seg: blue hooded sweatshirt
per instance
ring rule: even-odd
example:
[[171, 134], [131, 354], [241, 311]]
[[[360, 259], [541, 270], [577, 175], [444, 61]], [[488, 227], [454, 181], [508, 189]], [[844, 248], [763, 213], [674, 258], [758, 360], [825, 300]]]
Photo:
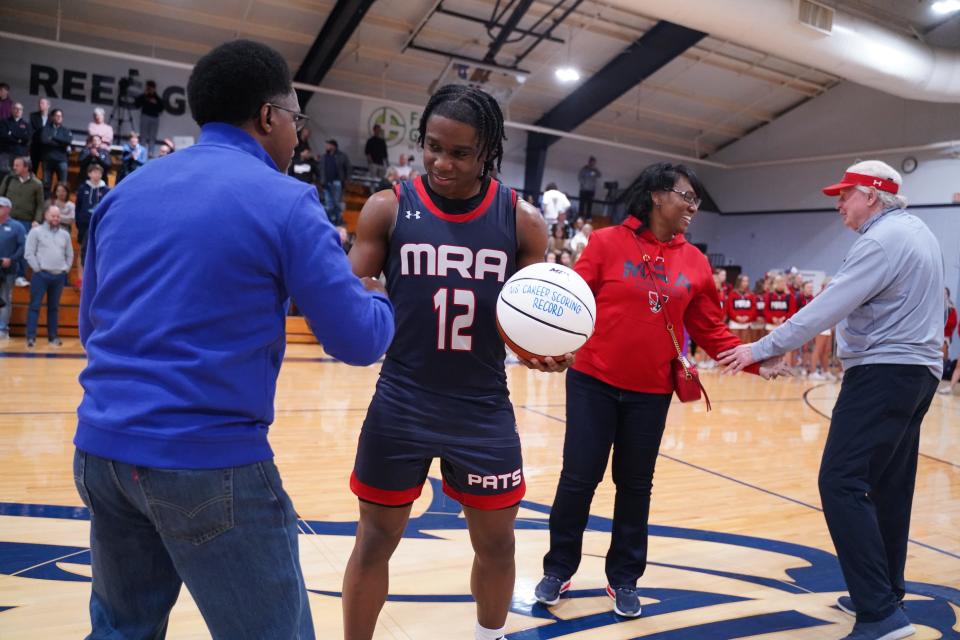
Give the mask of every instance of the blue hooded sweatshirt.
[[196, 145], [154, 161], [130, 175], [100, 203], [91, 219], [79, 319], [81, 339], [89, 360], [79, 379], [84, 390], [74, 442], [82, 451], [127, 463], [167, 469], [221, 468], [254, 463], [273, 457], [266, 435], [273, 418], [276, 381], [285, 350], [285, 315], [291, 296], [328, 353], [349, 364], [368, 365], [380, 359], [395, 333], [393, 309], [387, 297], [366, 291], [354, 274], [312, 186], [282, 174], [263, 148], [243, 130], [226, 124], [207, 124]]

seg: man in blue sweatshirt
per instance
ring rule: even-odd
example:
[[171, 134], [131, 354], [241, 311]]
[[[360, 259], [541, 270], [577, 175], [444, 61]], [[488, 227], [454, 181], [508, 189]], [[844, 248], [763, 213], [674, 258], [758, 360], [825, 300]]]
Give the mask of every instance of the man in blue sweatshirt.
[[905, 593], [904, 577], [911, 510], [917, 467], [921, 423], [933, 399], [943, 368], [941, 349], [945, 306], [943, 257], [937, 239], [921, 220], [906, 211], [906, 198], [898, 194], [903, 180], [891, 166], [879, 161], [863, 161], [848, 168], [841, 182], [822, 189], [827, 196], [839, 196], [837, 207], [845, 226], [860, 234], [828, 287], [787, 321], [760, 341], [719, 354], [719, 362], [731, 371], [798, 348], [825, 329], [837, 325], [838, 354], [844, 369], [842, 386], [834, 408], [819, 475], [819, 488], [825, 517], [850, 594], [839, 598], [838, 606], [858, 620], [845, 640], [897, 640], [914, 634], [914, 629], [901, 607]]
[[[292, 296], [328, 353], [351, 365], [371, 365], [386, 351], [394, 332], [393, 308], [378, 281], [356, 278], [312, 186], [285, 176], [303, 121], [287, 65], [276, 51], [254, 42], [238, 40], [219, 46], [198, 61], [188, 82], [188, 99], [193, 117], [202, 128], [198, 144], [138, 169], [102, 200], [91, 218], [79, 324], [89, 363], [79, 378], [85, 393], [78, 411], [74, 473], [76, 486], [91, 515], [92, 589], [90, 608], [94, 638], [161, 638], [182, 584], [186, 584], [214, 638], [314, 638], [298, 553], [297, 517], [274, 465], [266, 434], [274, 416], [275, 385], [285, 349], [285, 311]], [[230, 211], [231, 224], [223, 225], [224, 211]]]

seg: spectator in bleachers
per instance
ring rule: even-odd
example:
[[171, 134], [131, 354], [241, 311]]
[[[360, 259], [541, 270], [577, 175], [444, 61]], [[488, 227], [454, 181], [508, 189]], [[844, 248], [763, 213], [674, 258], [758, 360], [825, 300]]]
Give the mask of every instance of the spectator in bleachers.
[[5, 197], [0, 197], [0, 341], [6, 341], [9, 337], [9, 321], [12, 305], [12, 290], [16, 279], [17, 265], [23, 258], [25, 246], [25, 232], [21, 225], [10, 219], [11, 201]]
[[43, 178], [44, 196], [49, 196], [54, 174], [59, 182], [65, 182], [67, 178], [68, 157], [70, 145], [72, 141], [72, 134], [63, 124], [63, 114], [61, 109], [52, 109], [48, 122], [41, 132], [41, 139], [43, 163]]
[[172, 153], [175, 151], [175, 147], [172, 141], [168, 139], [164, 139], [158, 146], [157, 144], [157, 149], [155, 157], [163, 157]]
[[563, 225], [555, 223], [551, 230], [551, 235], [548, 239], [547, 252], [557, 252], [569, 247], [568, 242]]
[[590, 235], [592, 234], [593, 228], [590, 223], [584, 223], [570, 240], [569, 245], [574, 257], [574, 263], [576, 260], [588, 244]]
[[49, 205], [44, 212], [44, 224], [34, 227], [27, 236], [26, 242], [25, 257], [33, 271], [30, 287], [30, 300], [27, 320], [26, 337], [26, 347], [33, 347], [36, 341], [40, 307], [45, 296], [47, 300], [47, 335], [51, 345], [60, 346], [62, 343], [58, 336], [58, 315], [60, 298], [67, 279], [67, 275], [73, 263], [73, 250], [70, 234], [60, 226], [60, 210], [54, 205]]
[[28, 120], [23, 117], [23, 105], [19, 103], [14, 103], [10, 117], [0, 122], [0, 179], [4, 178], [12, 170], [12, 162], [14, 158], [28, 155], [32, 131]]
[[300, 157], [301, 152], [305, 149], [307, 149], [311, 152], [311, 156], [313, 156], [312, 146], [310, 141], [311, 135], [311, 129], [305, 127], [297, 133], [297, 144], [294, 150], [294, 158]]
[[44, 206], [55, 205], [60, 211], [60, 226], [69, 233], [75, 221], [75, 204], [71, 201], [70, 194], [70, 189], [66, 183], [58, 183], [54, 190], [52, 198]]
[[75, 218], [77, 229], [77, 237], [80, 248], [81, 266], [85, 259], [87, 235], [92, 212], [110, 190], [103, 179], [103, 168], [98, 162], [88, 165], [88, 178], [79, 188], [77, 192]]
[[93, 110], [93, 121], [88, 124], [88, 136], [99, 136], [101, 146], [108, 151], [113, 143], [114, 133], [113, 127], [109, 124], [105, 122], [105, 113], [104, 109], [98, 107]]
[[302, 146], [298, 152], [295, 150], [293, 159], [288, 170], [288, 175], [309, 184], [316, 184], [318, 176], [317, 173], [317, 164], [309, 146]]
[[102, 147], [102, 141], [98, 135], [90, 135], [87, 140], [87, 144], [81, 151], [78, 158], [78, 162], [81, 176], [88, 174], [88, 167], [94, 163], [100, 164], [103, 169], [103, 174], [108, 175], [112, 165], [112, 160], [108, 151]]
[[[0, 184], [0, 196], [8, 198], [12, 202], [11, 217], [23, 227], [25, 236], [42, 219], [43, 211], [43, 188], [41, 182], [31, 172], [31, 165], [28, 157], [14, 158], [13, 165], [13, 172], [5, 177]], [[25, 277], [26, 271], [26, 261], [22, 258], [18, 261], [15, 284], [19, 287], [25, 287], [29, 284]]]
[[410, 163], [413, 161], [414, 157], [401, 153], [398, 160], [398, 164], [390, 167], [388, 171], [392, 170], [396, 172], [399, 181], [400, 180], [408, 179], [413, 168]]
[[337, 141], [333, 139], [328, 139], [325, 146], [325, 153], [317, 163], [319, 181], [323, 188], [323, 202], [329, 220], [335, 225], [342, 224], [342, 212], [341, 205], [343, 194], [343, 187], [352, 171], [350, 160], [346, 154], [340, 150]]
[[396, 184], [401, 180], [396, 170], [396, 167], [391, 167], [387, 170], [386, 174], [374, 188], [373, 193], [384, 190], [392, 190]]
[[558, 263], [562, 265], [567, 267], [572, 268], [574, 263], [573, 256], [572, 252], [569, 249], [565, 248], [558, 252]]
[[45, 98], [38, 99], [38, 110], [31, 113], [29, 119], [31, 130], [30, 157], [32, 167], [40, 168], [42, 160], [42, 149], [41, 136], [43, 129], [49, 122], [50, 102]]
[[542, 205], [541, 209], [548, 228], [552, 228], [556, 223], [561, 212], [565, 213], [571, 208], [571, 203], [565, 194], [558, 189], [556, 183], [549, 183], [547, 186], [542, 198]]
[[597, 166], [596, 157], [590, 156], [586, 165], [581, 168], [578, 175], [578, 179], [580, 187], [579, 198], [579, 216], [588, 219], [592, 219], [592, 207], [597, 187], [597, 184], [602, 175]]
[[122, 147], [122, 159], [121, 168], [117, 178], [118, 183], [123, 178], [144, 165], [147, 161], [147, 150], [139, 141], [139, 134], [136, 132], [131, 132], [128, 137], [128, 142], [124, 143]]
[[148, 80], [145, 85], [145, 91], [134, 100], [134, 107], [141, 109], [140, 124], [140, 133], [149, 155], [153, 153], [153, 148], [157, 141], [159, 118], [164, 109], [162, 100], [157, 93], [156, 81]]
[[375, 178], [382, 178], [385, 174], [388, 157], [387, 145], [383, 135], [382, 127], [376, 123], [373, 128], [373, 135], [367, 140], [364, 152], [366, 156], [368, 164], [368, 170], [371, 176]]
[[0, 82], [0, 121], [8, 119], [12, 114], [13, 101], [9, 96], [9, 85], [4, 82]]

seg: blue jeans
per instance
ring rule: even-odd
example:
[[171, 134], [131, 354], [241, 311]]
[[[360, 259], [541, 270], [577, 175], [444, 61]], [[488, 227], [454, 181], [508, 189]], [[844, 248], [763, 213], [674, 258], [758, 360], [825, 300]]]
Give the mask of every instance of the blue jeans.
[[342, 223], [342, 214], [340, 206], [343, 190], [341, 181], [337, 180], [323, 184], [324, 204], [328, 217], [332, 224], [337, 225]]
[[44, 160], [43, 164], [44, 168], [43, 178], [44, 196], [50, 198], [53, 174], [56, 172], [58, 180], [58, 184], [67, 184], [68, 160], [58, 161], [60, 160]]
[[314, 631], [298, 554], [297, 517], [271, 460], [238, 467], [208, 470], [172, 470], [148, 468], [113, 461], [77, 450], [74, 459], [74, 479], [78, 491], [91, 516], [91, 561], [93, 577], [90, 611], [93, 632], [87, 640], [120, 638], [164, 639], [169, 615], [183, 583], [187, 585], [214, 639], [314, 639]]
[[549, 518], [550, 548], [543, 561], [544, 574], [567, 580], [573, 576], [581, 561], [583, 536], [596, 487], [602, 481], [612, 446], [613, 480], [616, 487], [611, 543], [606, 556], [605, 570], [609, 584], [614, 587], [635, 587], [638, 579], [645, 571], [647, 559], [648, 523], [653, 475], [672, 394], [639, 393], [620, 389], [571, 368], [566, 375], [566, 427], [561, 475]]
[[9, 330], [9, 321], [12, 309], [12, 291], [16, 275], [13, 270], [13, 266], [11, 265], [11, 270], [0, 274], [0, 299], [4, 304], [0, 309], [0, 333], [7, 333]]
[[67, 279], [66, 273], [54, 274], [44, 271], [40, 271], [33, 274], [30, 284], [30, 299], [26, 330], [27, 338], [36, 339], [40, 307], [44, 297], [47, 296], [47, 336], [52, 340], [58, 336], [58, 320], [60, 299]]

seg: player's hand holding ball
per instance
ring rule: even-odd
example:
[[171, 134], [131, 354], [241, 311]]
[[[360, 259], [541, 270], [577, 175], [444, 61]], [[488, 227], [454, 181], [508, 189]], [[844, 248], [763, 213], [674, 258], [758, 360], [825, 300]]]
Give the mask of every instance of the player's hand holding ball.
[[538, 263], [519, 270], [505, 284], [497, 301], [497, 327], [506, 344], [528, 368], [546, 372], [561, 372], [574, 363], [574, 353], [592, 336], [596, 315], [596, 302], [588, 285], [575, 271], [562, 265], [550, 263]]

